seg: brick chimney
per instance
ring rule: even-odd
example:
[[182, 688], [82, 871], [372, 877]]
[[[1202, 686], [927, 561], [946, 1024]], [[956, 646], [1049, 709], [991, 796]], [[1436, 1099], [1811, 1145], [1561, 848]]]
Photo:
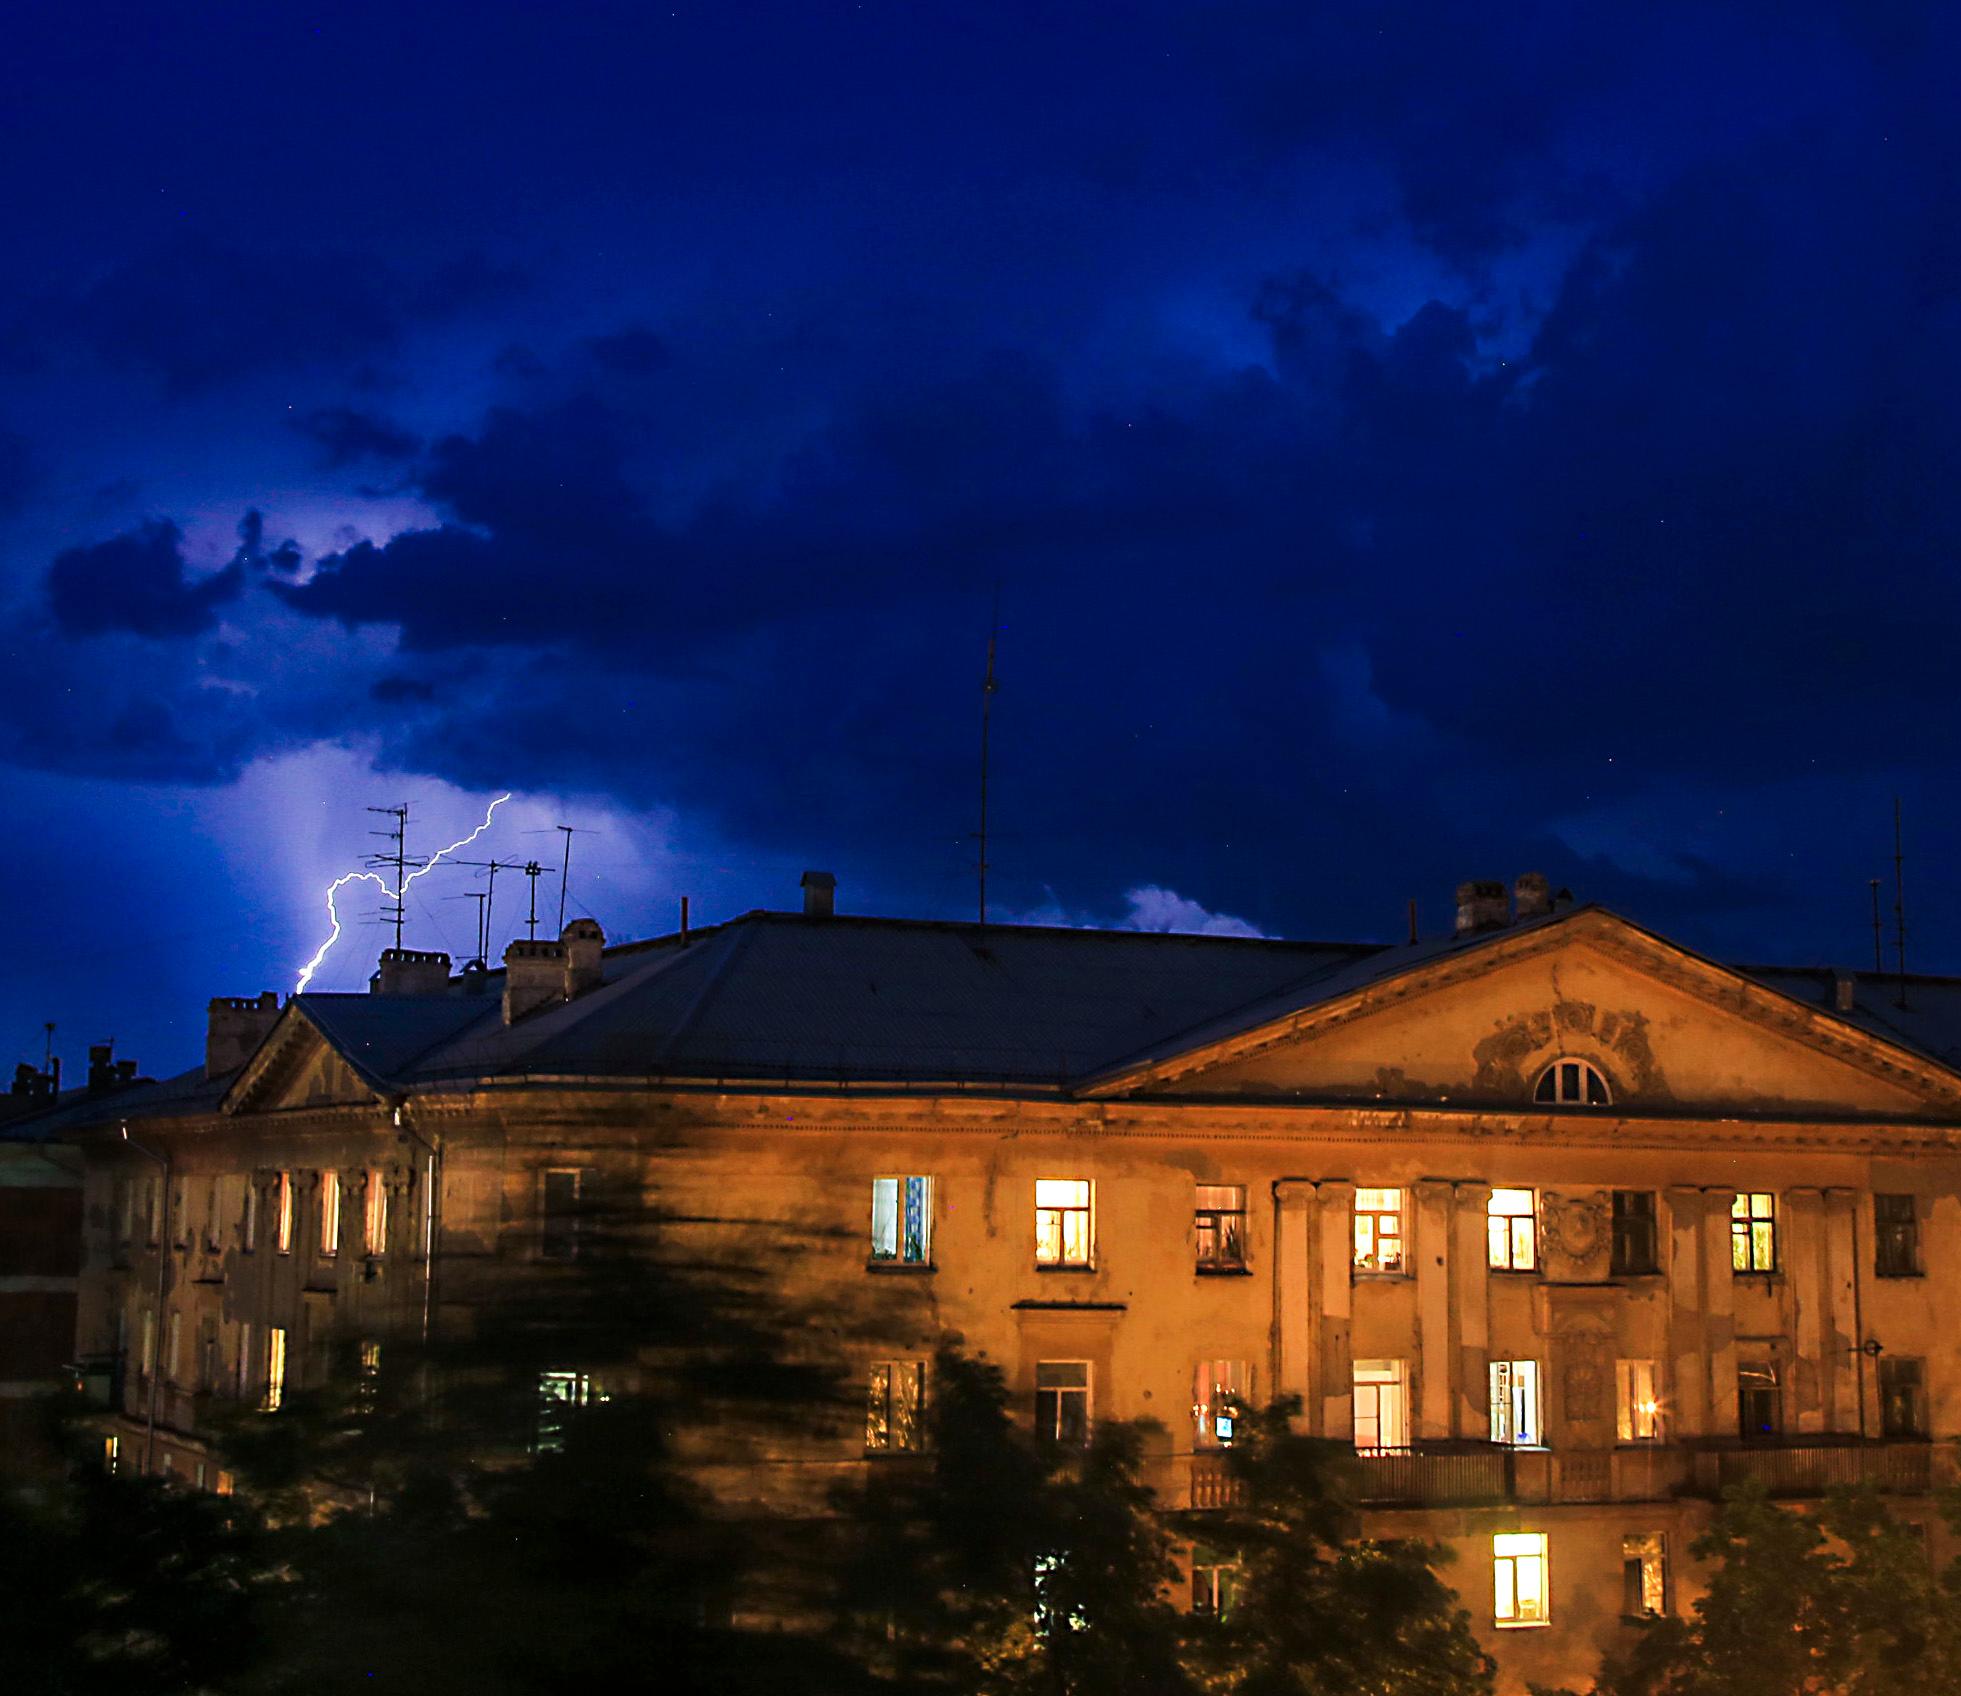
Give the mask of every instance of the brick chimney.
[[502, 1012], [507, 1026], [542, 1007], [558, 1004], [565, 998], [566, 968], [566, 947], [562, 941], [512, 940], [504, 954], [505, 983]]
[[564, 998], [571, 1001], [602, 985], [604, 937], [601, 926], [589, 917], [572, 920], [565, 926], [560, 939], [565, 955], [564, 978]]
[[438, 995], [447, 993], [450, 981], [451, 958], [447, 953], [393, 948], [388, 948], [381, 953], [376, 971], [369, 980], [371, 993], [390, 995]]
[[204, 1068], [207, 1079], [233, 1072], [252, 1055], [277, 1020], [280, 1010], [277, 993], [269, 989], [256, 998], [236, 997], [213, 998], [208, 1005], [207, 1043]]
[[1549, 878], [1542, 872], [1526, 872], [1516, 879], [1513, 890], [1515, 917], [1520, 921], [1549, 914], [1553, 909], [1553, 897]]
[[804, 896], [804, 915], [811, 917], [829, 917], [834, 915], [836, 877], [828, 871], [806, 870], [802, 875], [800, 883]]
[[1471, 881], [1457, 885], [1455, 933], [1460, 936], [1480, 933], [1504, 927], [1509, 922], [1509, 906], [1504, 883], [1492, 881]]

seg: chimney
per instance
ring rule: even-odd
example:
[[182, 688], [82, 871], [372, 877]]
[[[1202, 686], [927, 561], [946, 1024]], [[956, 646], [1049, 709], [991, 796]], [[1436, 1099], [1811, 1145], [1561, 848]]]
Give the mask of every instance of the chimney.
[[113, 1042], [90, 1045], [88, 1051], [89, 1064], [87, 1087], [90, 1092], [101, 1092], [114, 1087], [115, 1071], [112, 1059]]
[[1521, 921], [1549, 914], [1553, 909], [1553, 895], [1548, 877], [1540, 872], [1526, 872], [1517, 878], [1514, 885], [1514, 906], [1516, 919]]
[[591, 918], [578, 918], [565, 925], [560, 939], [564, 954], [563, 997], [569, 1001], [600, 987], [603, 981], [602, 958], [605, 938], [600, 925]]
[[268, 989], [257, 998], [221, 997], [209, 1001], [205, 1077], [213, 1078], [235, 1071], [251, 1056], [278, 1018], [280, 1009], [277, 993]]
[[542, 1007], [558, 1004], [564, 999], [567, 973], [565, 944], [561, 941], [513, 940], [504, 953], [505, 982], [502, 1012], [507, 1026]]
[[1857, 977], [1850, 971], [1834, 972], [1833, 1001], [1834, 1010], [1841, 1013], [1854, 1011]]
[[836, 877], [828, 871], [805, 870], [800, 881], [804, 894], [804, 914], [808, 917], [833, 917]]
[[1459, 936], [1481, 933], [1503, 927], [1508, 923], [1509, 911], [1505, 886], [1499, 881], [1471, 881], [1457, 885], [1455, 933]]
[[448, 993], [452, 959], [447, 953], [396, 948], [388, 948], [381, 953], [376, 971], [370, 981], [371, 994], [428, 996]]

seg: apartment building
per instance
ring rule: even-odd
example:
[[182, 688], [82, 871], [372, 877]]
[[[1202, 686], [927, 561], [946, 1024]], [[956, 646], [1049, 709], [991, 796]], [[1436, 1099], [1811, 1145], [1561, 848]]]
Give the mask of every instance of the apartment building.
[[[719, 1492], [786, 1510], [918, 1443], [934, 1345], [949, 1333], [1001, 1365], [1034, 1429], [1071, 1444], [1103, 1417], [1154, 1421], [1153, 1482], [1172, 1506], [1221, 1505], [1240, 1410], [1280, 1393], [1299, 1397], [1305, 1427], [1358, 1449], [1371, 1530], [1447, 1544], [1453, 1581], [1510, 1687], [1585, 1680], [1634, 1618], [1684, 1608], [1697, 1590], [1687, 1549], [1722, 1484], [1752, 1476], [1794, 1500], [1861, 1478], [1941, 1536], [1928, 1493], [1952, 1474], [1943, 1441], [1961, 1434], [1961, 1367], [1937, 1317], [1961, 1286], [1961, 981], [1720, 965], [1600, 908], [1555, 899], [1541, 878], [1462, 886], [1451, 933], [1395, 948], [840, 917], [823, 876], [806, 880], [806, 907], [610, 950], [591, 921], [508, 951], [502, 971], [453, 973], [443, 955], [385, 953], [371, 994], [214, 1001], [206, 1067], [120, 1096], [72, 1135], [88, 1157], [81, 1347], [126, 1362], [110, 1433], [124, 1458], [222, 1488], [200, 1421], [212, 1396], [268, 1407], [325, 1367], [329, 1342], [461, 1323], [495, 1282], [578, 1262], [594, 1195], [652, 1195], [693, 1265], [771, 1278], [809, 1319], [794, 1345], [845, 1358], [866, 1402], [827, 1437], [799, 1434], [768, 1467], [704, 1458]], [[1200, 1542], [1189, 1564], [1193, 1606], [1218, 1606], [1231, 1584]], [[540, 1385], [546, 1397], [586, 1394], [580, 1361], [566, 1359]]]

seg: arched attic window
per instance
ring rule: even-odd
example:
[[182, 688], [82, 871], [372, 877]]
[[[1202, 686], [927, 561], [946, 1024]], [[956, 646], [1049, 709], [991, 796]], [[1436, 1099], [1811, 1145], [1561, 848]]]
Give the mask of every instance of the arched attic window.
[[1541, 1104], [1605, 1106], [1611, 1102], [1611, 1094], [1604, 1075], [1592, 1064], [1583, 1060], [1562, 1058], [1549, 1065], [1541, 1076], [1534, 1091], [1534, 1102]]

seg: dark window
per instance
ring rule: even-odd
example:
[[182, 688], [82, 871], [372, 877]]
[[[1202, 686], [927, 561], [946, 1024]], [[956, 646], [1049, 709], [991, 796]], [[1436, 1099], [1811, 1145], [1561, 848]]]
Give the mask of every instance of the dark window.
[[1774, 1441], [1781, 1433], [1781, 1412], [1776, 1367], [1767, 1363], [1740, 1364], [1738, 1370], [1739, 1433], [1745, 1441]]
[[1037, 1364], [1036, 1391], [1036, 1429], [1039, 1440], [1078, 1447], [1088, 1442], [1089, 1433], [1090, 1364], [1083, 1361], [1042, 1361]]
[[1548, 1067], [1535, 1088], [1535, 1101], [1542, 1104], [1585, 1105], [1608, 1105], [1612, 1099], [1604, 1076], [1590, 1063], [1578, 1060], [1561, 1060]]
[[1657, 1205], [1655, 1191], [1618, 1191], [1613, 1192], [1612, 1272], [1617, 1275], [1653, 1274], [1659, 1270]]
[[1889, 1439], [1913, 1439], [1925, 1437], [1928, 1433], [1923, 1360], [1916, 1358], [1887, 1356], [1880, 1359], [1879, 1368], [1882, 1435]]
[[1245, 1262], [1245, 1186], [1198, 1184], [1196, 1188], [1195, 1218], [1197, 1242], [1197, 1267], [1203, 1270], [1232, 1271], [1243, 1269]]
[[1918, 1275], [1919, 1269], [1918, 1235], [1915, 1199], [1912, 1195], [1882, 1194], [1874, 1196], [1876, 1261], [1877, 1276], [1901, 1277]]
[[580, 1176], [577, 1170], [548, 1170], [543, 1174], [541, 1252], [544, 1258], [552, 1260], [569, 1260], [575, 1258], [578, 1251]]

